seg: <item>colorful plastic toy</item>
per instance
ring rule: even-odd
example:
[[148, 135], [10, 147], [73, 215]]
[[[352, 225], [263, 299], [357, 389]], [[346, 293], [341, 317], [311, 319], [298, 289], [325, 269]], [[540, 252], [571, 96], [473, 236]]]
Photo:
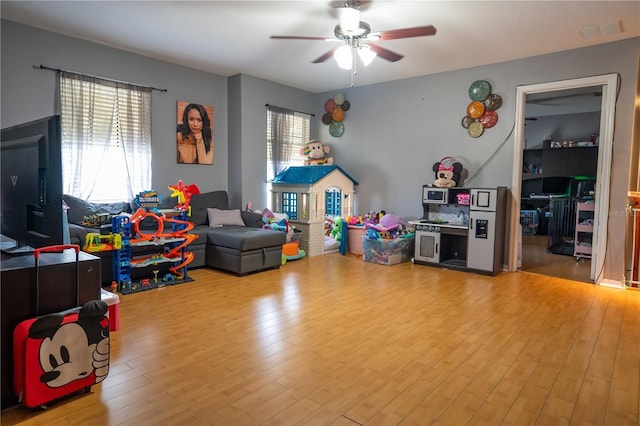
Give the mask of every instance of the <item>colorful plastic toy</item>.
[[179, 203], [175, 206], [176, 210], [190, 210], [190, 202], [192, 195], [201, 193], [197, 185], [193, 184], [188, 185], [184, 185], [183, 181], [179, 180], [177, 185], [171, 185], [168, 187], [171, 191], [171, 198], [176, 197], [178, 202]]
[[120, 250], [122, 247], [122, 239], [120, 234], [116, 234], [112, 233], [104, 235], [97, 233], [86, 233], [85, 244], [82, 251], [89, 252], [96, 252], [103, 251]]

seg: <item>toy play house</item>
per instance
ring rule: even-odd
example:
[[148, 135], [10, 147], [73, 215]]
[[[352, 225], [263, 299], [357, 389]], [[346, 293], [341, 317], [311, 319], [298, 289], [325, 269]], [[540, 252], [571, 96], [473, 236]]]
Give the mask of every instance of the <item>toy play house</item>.
[[338, 216], [345, 217], [354, 215], [355, 187], [358, 183], [338, 165], [324, 165], [320, 166], [305, 166], [289, 167], [277, 175], [272, 182], [272, 207], [274, 211], [286, 213], [293, 224], [304, 233], [300, 245], [306, 252], [308, 256], [320, 255], [324, 253], [324, 228], [325, 216], [333, 217]]

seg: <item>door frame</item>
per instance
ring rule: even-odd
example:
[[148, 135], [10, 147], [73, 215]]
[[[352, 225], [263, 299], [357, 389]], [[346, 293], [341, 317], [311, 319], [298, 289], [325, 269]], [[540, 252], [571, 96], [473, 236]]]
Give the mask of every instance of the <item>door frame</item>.
[[597, 76], [519, 86], [516, 91], [516, 101], [511, 199], [509, 230], [509, 255], [508, 270], [512, 272], [517, 271], [520, 240], [520, 229], [519, 214], [521, 206], [521, 192], [526, 96], [530, 94], [596, 86], [602, 86], [602, 99], [600, 121], [594, 224], [593, 245], [591, 267], [591, 279], [598, 284], [603, 281], [603, 271], [607, 237], [611, 169], [615, 108], [618, 80], [618, 74], [606, 74]]

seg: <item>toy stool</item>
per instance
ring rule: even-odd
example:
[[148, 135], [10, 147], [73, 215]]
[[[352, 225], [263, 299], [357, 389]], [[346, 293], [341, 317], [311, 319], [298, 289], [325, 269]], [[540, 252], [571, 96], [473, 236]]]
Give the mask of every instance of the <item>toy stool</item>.
[[108, 313], [110, 328], [109, 326], [110, 331], [115, 331], [119, 330], [119, 296], [116, 294], [107, 291], [101, 288], [101, 300], [108, 305]]

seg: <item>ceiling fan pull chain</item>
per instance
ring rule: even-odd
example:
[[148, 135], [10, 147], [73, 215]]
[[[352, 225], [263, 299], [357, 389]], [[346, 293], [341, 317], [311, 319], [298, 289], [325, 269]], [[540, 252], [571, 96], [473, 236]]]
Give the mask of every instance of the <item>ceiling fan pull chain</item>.
[[352, 66], [351, 83], [351, 87], [354, 87], [354, 82], [355, 76], [357, 73], [357, 55], [356, 48], [352, 47], [351, 53], [352, 59]]

